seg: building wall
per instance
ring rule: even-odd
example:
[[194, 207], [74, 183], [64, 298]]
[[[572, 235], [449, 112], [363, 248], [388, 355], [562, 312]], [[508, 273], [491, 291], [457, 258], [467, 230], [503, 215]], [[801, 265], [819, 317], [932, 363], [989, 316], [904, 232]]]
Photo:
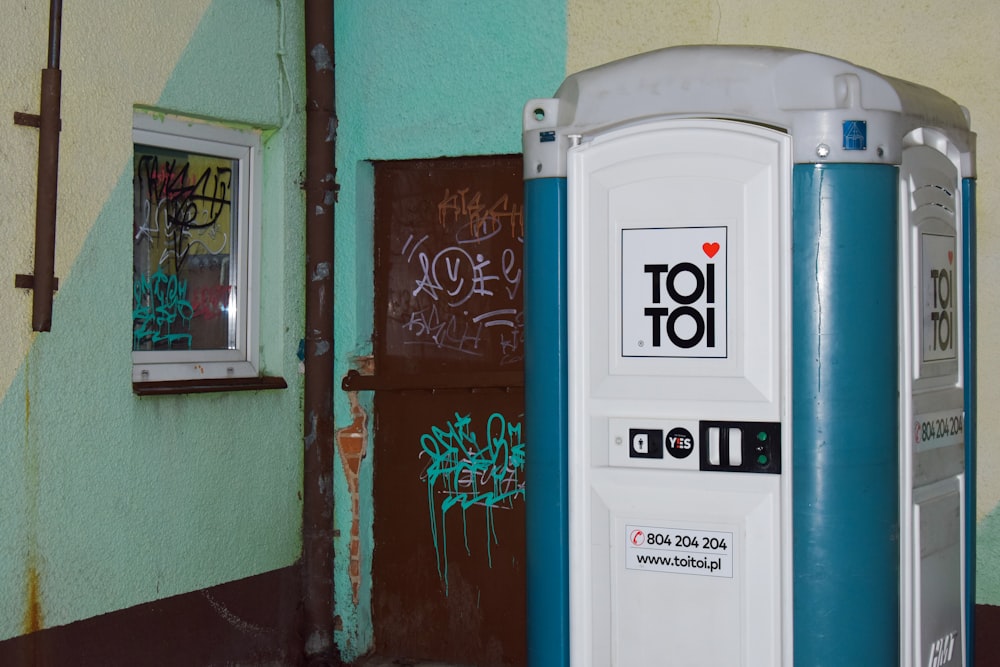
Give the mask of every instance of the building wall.
[[[31, 333], [31, 292], [13, 288], [13, 273], [32, 273], [37, 130], [11, 124], [12, 112], [38, 112], [40, 70], [46, 65], [48, 3], [17, 3], [5, 9], [0, 28], [0, 79], [6, 123], [0, 123], [0, 193], [5, 275], [0, 283], [0, 585], [0, 640], [285, 567], [297, 560], [301, 546], [301, 381], [296, 354], [301, 333], [304, 199], [297, 184], [304, 166], [302, 8], [289, 1], [181, 0], [169, 3], [135, 0], [124, 10], [113, 2], [66, 2], [62, 22], [63, 97], [55, 273], [59, 279], [51, 332]], [[286, 378], [286, 390], [139, 398], [131, 390], [131, 131], [133, 104], [266, 128], [263, 227], [262, 363], [265, 373]]]
[[[527, 99], [552, 94], [565, 75], [566, 7], [559, 2], [450, 0], [432, 0], [416, 3], [381, 0], [359, 2], [335, 0], [335, 39], [339, 130], [337, 147], [338, 183], [335, 290], [337, 295], [335, 340], [339, 378], [371, 351], [373, 285], [372, 204], [372, 161], [520, 152], [521, 112]], [[363, 654], [371, 644], [370, 580], [372, 547], [371, 460], [382, 453], [370, 447], [359, 471], [336, 462], [336, 574], [338, 642], [345, 659]], [[352, 423], [346, 395], [339, 391], [335, 408], [338, 426], [348, 429]], [[354, 602], [349, 566], [353, 556], [360, 569], [358, 604]], [[357, 517], [352, 515], [351, 488], [360, 494]], [[358, 540], [351, 540], [352, 527], [360, 534]], [[371, 397], [362, 392], [362, 404]]]

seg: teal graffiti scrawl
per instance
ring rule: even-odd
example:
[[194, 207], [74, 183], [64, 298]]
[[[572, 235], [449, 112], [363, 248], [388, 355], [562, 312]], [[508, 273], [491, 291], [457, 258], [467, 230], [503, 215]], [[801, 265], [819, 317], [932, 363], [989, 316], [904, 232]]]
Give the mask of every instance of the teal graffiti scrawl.
[[525, 444], [522, 438], [522, 424], [509, 422], [501, 413], [493, 413], [487, 420], [481, 439], [472, 428], [470, 415], [463, 416], [456, 412], [454, 419], [443, 427], [433, 426], [429, 432], [421, 436], [421, 457], [427, 457], [428, 464], [422, 475], [427, 487], [431, 535], [436, 551], [438, 573], [445, 585], [446, 593], [448, 585], [448, 565], [446, 520], [448, 511], [456, 507], [461, 510], [466, 552], [471, 555], [467, 532], [469, 510], [476, 506], [482, 507], [487, 530], [486, 553], [492, 568], [492, 544], [498, 542], [493, 519], [494, 509], [511, 509], [515, 501], [524, 496], [523, 472]]
[[151, 278], [141, 275], [134, 281], [133, 317], [134, 327], [134, 348], [138, 348], [143, 342], [150, 340], [154, 345], [163, 342], [170, 346], [178, 341], [190, 349], [192, 337], [189, 333], [172, 333], [172, 327], [185, 328], [192, 318], [193, 308], [187, 297], [188, 286], [187, 280], [178, 279], [176, 275], [167, 275], [159, 268]]

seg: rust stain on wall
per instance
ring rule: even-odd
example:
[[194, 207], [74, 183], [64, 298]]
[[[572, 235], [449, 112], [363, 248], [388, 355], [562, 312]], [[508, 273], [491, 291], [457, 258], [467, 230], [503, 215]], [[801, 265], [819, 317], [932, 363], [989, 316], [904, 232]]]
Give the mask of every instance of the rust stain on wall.
[[44, 619], [40, 596], [40, 588], [39, 575], [37, 570], [33, 564], [28, 567], [26, 575], [26, 607], [22, 625], [23, 634], [29, 634], [42, 629], [44, 624]]
[[25, 478], [27, 498], [27, 527], [29, 538], [25, 578], [25, 610], [22, 622], [22, 634], [30, 634], [43, 628], [44, 620], [41, 601], [40, 578], [37, 567], [38, 547], [37, 543], [38, 501], [40, 482], [40, 465], [38, 445], [32, 436], [31, 421], [31, 385], [33, 376], [31, 372], [31, 357], [30, 352], [25, 361], [24, 426], [24, 448]]
[[[361, 462], [366, 455], [368, 436], [368, 414], [359, 402], [358, 391], [348, 392], [352, 420], [350, 425], [337, 430], [336, 441], [340, 454], [351, 499], [352, 520], [349, 550], [350, 555], [349, 568], [349, 575], [352, 587], [353, 603], [358, 605], [361, 576], [359, 522], [359, 477]], [[374, 360], [372, 356], [365, 356], [355, 359], [355, 368], [363, 375], [374, 375]]]

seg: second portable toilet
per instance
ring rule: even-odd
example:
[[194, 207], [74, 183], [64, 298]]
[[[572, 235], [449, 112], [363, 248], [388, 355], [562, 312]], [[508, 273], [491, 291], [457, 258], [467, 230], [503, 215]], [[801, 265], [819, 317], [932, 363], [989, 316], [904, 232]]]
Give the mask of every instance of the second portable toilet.
[[571, 75], [552, 98], [530, 100], [524, 108], [526, 392], [529, 665], [644, 667], [654, 665], [770, 667], [868, 665], [960, 666], [969, 664], [974, 487], [974, 138], [965, 109], [935, 91], [823, 55], [787, 49], [743, 46], [684, 46], [643, 54]]

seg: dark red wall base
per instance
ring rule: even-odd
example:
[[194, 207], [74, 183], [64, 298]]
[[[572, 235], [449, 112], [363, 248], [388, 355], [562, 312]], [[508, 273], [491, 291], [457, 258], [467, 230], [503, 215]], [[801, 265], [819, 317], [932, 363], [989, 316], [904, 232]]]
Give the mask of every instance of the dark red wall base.
[[[0, 642], [0, 665], [8, 667], [206, 667], [222, 665], [245, 667], [294, 667], [302, 664], [303, 639], [299, 636], [300, 592], [299, 566], [294, 566], [218, 586], [169, 598]], [[1000, 666], [1000, 606], [976, 605], [974, 658], [976, 667]]]
[[975, 609], [974, 644], [974, 666], [979, 667], [991, 667], [995, 665], [1000, 665], [1000, 606], [984, 605], [976, 605]]
[[301, 597], [299, 567], [295, 565], [226, 584], [153, 602], [0, 642], [0, 666], [14, 667], [206, 667], [214, 665], [265, 666], [270, 667], [299, 665], [302, 661], [302, 640], [299, 636], [299, 601]]

